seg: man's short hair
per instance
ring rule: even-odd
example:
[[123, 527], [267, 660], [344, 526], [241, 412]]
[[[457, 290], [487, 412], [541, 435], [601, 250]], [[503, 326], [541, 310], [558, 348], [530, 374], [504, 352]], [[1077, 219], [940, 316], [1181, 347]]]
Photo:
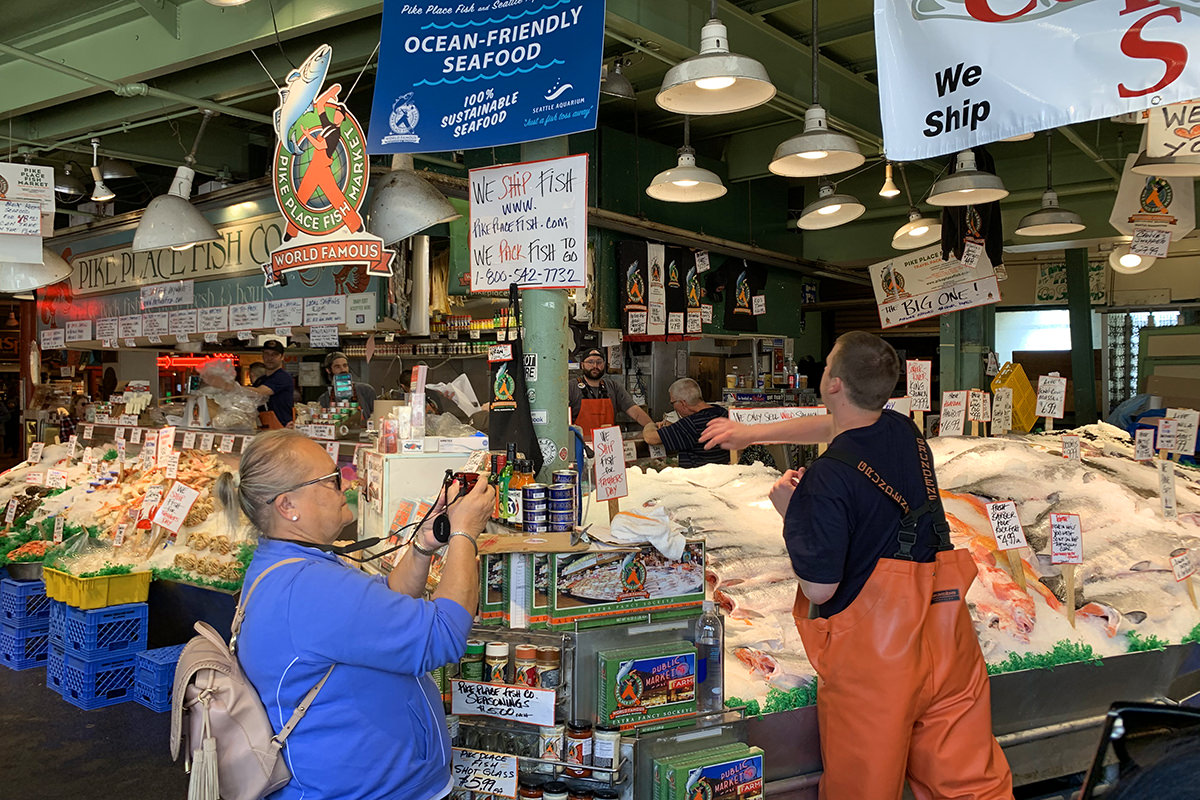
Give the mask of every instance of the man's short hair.
[[681, 378], [672, 383], [669, 388], [669, 398], [682, 402], [690, 407], [699, 404], [703, 400], [700, 388], [697, 382], [690, 378]]
[[865, 410], [880, 410], [891, 396], [900, 376], [900, 365], [898, 356], [894, 348], [880, 337], [861, 331], [853, 331], [842, 335], [836, 340], [837, 358], [829, 364], [830, 376], [840, 378], [846, 388], [847, 396], [853, 405]]

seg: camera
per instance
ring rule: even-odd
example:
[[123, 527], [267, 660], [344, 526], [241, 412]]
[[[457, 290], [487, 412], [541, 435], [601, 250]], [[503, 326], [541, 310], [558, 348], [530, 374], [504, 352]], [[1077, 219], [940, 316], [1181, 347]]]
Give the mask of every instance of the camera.
[[455, 472], [452, 479], [460, 484], [460, 493], [467, 493], [473, 490], [479, 478], [479, 473], [473, 472]]

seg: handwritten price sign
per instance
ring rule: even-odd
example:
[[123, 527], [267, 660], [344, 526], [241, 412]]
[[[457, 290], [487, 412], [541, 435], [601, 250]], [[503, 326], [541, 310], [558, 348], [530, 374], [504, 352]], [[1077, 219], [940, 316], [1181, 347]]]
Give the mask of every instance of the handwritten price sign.
[[1195, 570], [1190, 560], [1190, 552], [1188, 548], [1177, 548], [1170, 555], [1172, 570], [1176, 581], [1180, 582], [1185, 580], [1193, 575]]
[[943, 392], [940, 422], [938, 436], [960, 436], [964, 434], [968, 391]]
[[488, 795], [516, 798], [517, 786], [517, 756], [460, 748], [452, 748], [452, 776], [455, 787]]
[[555, 690], [550, 689], [536, 689], [528, 687], [504, 685], [461, 680], [453, 680], [452, 713], [462, 715], [481, 715], [535, 725], [554, 725]]
[[1082, 538], [1080, 518], [1075, 514], [1050, 513], [1052, 548], [1052, 564], [1082, 564]]
[[1056, 419], [1062, 419], [1065, 413], [1065, 399], [1067, 378], [1047, 375], [1039, 377], [1036, 406], [1036, 417], [1050, 417]]
[[931, 411], [931, 361], [910, 360], [906, 361], [907, 395], [911, 398], [912, 410], [926, 412]]
[[151, 521], [175, 533], [178, 532], [189, 512], [199, 496], [198, 491], [182, 483], [175, 481]]
[[1068, 434], [1061, 435], [1062, 449], [1062, 454], [1065, 459], [1081, 461], [1081, 440], [1078, 435]]
[[628, 496], [624, 451], [620, 428], [616, 426], [595, 429], [593, 436], [595, 458], [595, 472], [597, 501], [605, 501]]
[[1140, 461], [1151, 461], [1154, 457], [1154, 449], [1155, 431], [1152, 429], [1140, 429], [1135, 432], [1135, 460]]
[[1023, 529], [1019, 520], [1015, 503], [1011, 501], [994, 502], [986, 504], [990, 524], [999, 548], [1003, 550], [1010, 550], [1028, 546]]

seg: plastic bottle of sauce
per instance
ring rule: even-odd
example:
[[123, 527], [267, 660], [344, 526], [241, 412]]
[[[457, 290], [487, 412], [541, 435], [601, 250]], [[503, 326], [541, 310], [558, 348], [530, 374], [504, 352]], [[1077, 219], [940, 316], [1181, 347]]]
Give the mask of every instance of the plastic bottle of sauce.
[[511, 477], [509, 482], [506, 506], [508, 513], [507, 523], [512, 527], [521, 528], [523, 523], [523, 496], [522, 487], [534, 482], [531, 462], [525, 459], [517, 460], [517, 465]]
[[591, 770], [583, 767], [591, 766], [592, 758], [592, 724], [585, 720], [573, 720], [567, 723], [567, 738], [565, 744], [566, 753], [563, 760], [567, 763], [578, 766], [570, 766], [565, 769], [565, 774], [571, 777], [579, 778], [588, 777], [592, 774]]

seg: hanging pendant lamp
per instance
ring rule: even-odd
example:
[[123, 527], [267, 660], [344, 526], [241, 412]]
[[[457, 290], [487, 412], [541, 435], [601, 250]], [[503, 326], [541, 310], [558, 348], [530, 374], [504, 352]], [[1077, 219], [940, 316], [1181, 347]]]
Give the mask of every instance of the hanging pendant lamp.
[[885, 164], [885, 180], [878, 193], [882, 197], [890, 199], [899, 195], [900, 191], [893, 179], [893, 167], [892, 162], [888, 161]]
[[1075, 212], [1059, 207], [1057, 194], [1052, 187], [1052, 131], [1046, 131], [1047, 188], [1042, 197], [1042, 208], [1024, 216], [1018, 224], [1015, 234], [1027, 236], [1047, 236], [1071, 234], [1084, 230], [1085, 226], [1080, 216]]
[[393, 155], [392, 169], [374, 189], [368, 211], [366, 223], [367, 231], [380, 237], [387, 246], [408, 238], [435, 225], [459, 219], [461, 215], [439, 190], [414, 171], [412, 155], [407, 154]]
[[617, 57], [611, 68], [605, 70], [602, 76], [599, 88], [600, 93], [606, 95], [624, 99], [635, 100], [637, 95], [629, 79], [623, 73], [623, 68], [627, 61], [621, 57]]
[[755, 59], [729, 51], [726, 26], [717, 18], [717, 1], [712, 0], [710, 20], [702, 27], [700, 53], [677, 64], [665, 74], [656, 102], [662, 108], [673, 113], [689, 115], [712, 115], [742, 111], [762, 105], [774, 97], [776, 89], [762, 64]]
[[73, 162], [66, 162], [61, 171], [56, 169], [54, 173], [54, 191], [63, 196], [63, 200], [70, 203], [80, 199], [88, 192], [80, 179], [71, 173]]
[[1010, 194], [997, 175], [977, 169], [974, 151], [968, 149], [958, 153], [955, 172], [940, 179], [932, 186], [928, 202], [940, 206], [957, 206], [978, 205], [999, 200]]
[[851, 195], [837, 193], [834, 184], [827, 180], [821, 182], [818, 192], [818, 199], [804, 208], [798, 221], [798, 227], [805, 230], [818, 230], [832, 228], [852, 221], [865, 213], [865, 206]]
[[776, 149], [768, 168], [773, 174], [789, 177], [814, 177], [835, 174], [856, 168], [865, 162], [856, 142], [849, 136], [829, 129], [825, 110], [819, 103], [819, 73], [818, 0], [812, 0], [812, 37], [811, 46], [812, 104], [805, 113], [805, 128], [803, 132], [784, 141]]
[[1109, 264], [1114, 271], [1122, 274], [1131, 275], [1146, 271], [1156, 261], [1155, 257], [1136, 254], [1131, 252], [1129, 243], [1116, 246], [1109, 257]]
[[72, 275], [72, 268], [62, 257], [48, 248], [42, 247], [42, 263], [35, 263], [0, 261], [0, 293], [9, 294], [19, 294], [56, 283]]
[[646, 189], [647, 195], [658, 200], [684, 203], [701, 202], [716, 199], [726, 194], [727, 190], [717, 174], [696, 165], [695, 150], [690, 145], [690, 118], [684, 117], [684, 145], [678, 151], [678, 161], [676, 167], [658, 173]]
[[902, 182], [906, 196], [909, 202], [908, 221], [895, 232], [892, 238], [892, 247], [901, 250], [908, 250], [933, 244], [941, 240], [941, 219], [925, 216], [913, 205], [904, 165], [900, 163], [900, 171]]
[[95, 183], [93, 191], [90, 198], [93, 202], [106, 202], [115, 198], [115, 193], [106, 186], [99, 164], [98, 153], [98, 149], [100, 141], [98, 138], [92, 138], [91, 142], [93, 149], [93, 163], [91, 170]]
[[167, 248], [175, 250], [186, 250], [198, 243], [220, 239], [214, 226], [191, 204], [190, 199], [195, 173], [192, 167], [195, 163], [195, 154], [206, 126], [213, 112], [205, 109], [191, 152], [185, 158], [185, 165], [179, 166], [168, 193], [154, 198], [143, 213], [133, 238], [132, 251], [139, 252]]

